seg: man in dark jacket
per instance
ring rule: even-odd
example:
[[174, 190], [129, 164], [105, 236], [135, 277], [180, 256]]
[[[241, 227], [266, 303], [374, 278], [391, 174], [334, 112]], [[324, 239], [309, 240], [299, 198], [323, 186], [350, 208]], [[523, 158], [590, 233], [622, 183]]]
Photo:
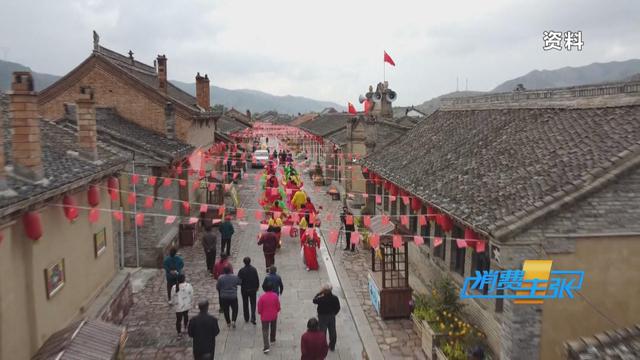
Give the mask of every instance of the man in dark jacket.
[[275, 265], [271, 265], [268, 269], [268, 273], [263, 282], [262, 287], [265, 292], [265, 284], [270, 283], [272, 289], [278, 296], [282, 295], [284, 288], [283, 283], [281, 277], [277, 273], [277, 269]]
[[206, 261], [207, 270], [212, 274], [213, 268], [213, 264], [214, 266], [216, 256], [217, 240], [217, 236], [213, 232], [213, 226], [210, 224], [205, 224], [205, 231], [202, 238], [202, 243], [204, 248]]
[[266, 268], [268, 268], [275, 263], [275, 253], [277, 248], [278, 242], [277, 236], [275, 234], [275, 230], [273, 227], [269, 227], [266, 232], [262, 234], [258, 242], [258, 245], [262, 245], [265, 259]]
[[[238, 275], [241, 281], [241, 291], [243, 306], [243, 313], [245, 322], [251, 321], [252, 324], [256, 325], [256, 296], [259, 285], [259, 277], [256, 269], [250, 264], [251, 260], [248, 256], [243, 259], [245, 266], [239, 270]], [[250, 302], [251, 312], [249, 316], [249, 304]]]
[[[350, 249], [353, 253], [355, 250], [355, 244], [351, 244], [351, 235], [355, 230], [354, 220], [352, 214], [349, 210], [347, 206], [344, 205], [342, 215], [341, 213], [340, 218], [345, 230], [345, 238], [346, 242], [344, 251], [346, 251]], [[351, 216], [351, 224], [347, 224], [347, 216]]]
[[230, 246], [232, 236], [234, 233], [234, 228], [231, 222], [231, 216], [226, 216], [223, 222], [220, 224], [219, 231], [221, 235], [221, 254], [225, 254], [230, 257], [230, 250], [231, 244]]
[[317, 295], [313, 298], [313, 303], [317, 305], [318, 318], [320, 329], [324, 332], [329, 331], [329, 349], [334, 352], [337, 339], [335, 317], [340, 310], [340, 305], [339, 300], [336, 296], [332, 294], [332, 286], [329, 284], [325, 284]]
[[165, 273], [167, 284], [167, 290], [168, 300], [171, 304], [171, 292], [172, 286], [177, 284], [178, 275], [182, 273], [184, 267], [184, 263], [181, 257], [177, 255], [177, 248], [171, 248], [170, 251], [169, 256], [166, 256], [163, 262], [163, 266]]
[[[231, 267], [225, 267], [222, 276], [218, 278], [216, 285], [219, 294], [220, 304], [228, 327], [236, 328], [236, 322], [238, 310], [237, 287], [242, 284], [240, 278], [233, 273]], [[231, 317], [230, 314], [230, 308], [231, 310]]]
[[215, 338], [220, 332], [217, 319], [208, 313], [209, 302], [206, 299], [198, 304], [200, 311], [198, 315], [189, 320], [188, 331], [189, 336], [193, 338], [193, 352], [195, 360], [213, 360], [215, 352]]

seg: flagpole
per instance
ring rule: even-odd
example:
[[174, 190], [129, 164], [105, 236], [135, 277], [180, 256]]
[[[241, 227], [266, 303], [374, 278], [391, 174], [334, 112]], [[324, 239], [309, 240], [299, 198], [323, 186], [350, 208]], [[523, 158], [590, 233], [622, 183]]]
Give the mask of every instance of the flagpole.
[[383, 60], [383, 82], [386, 81], [386, 70], [384, 58]]

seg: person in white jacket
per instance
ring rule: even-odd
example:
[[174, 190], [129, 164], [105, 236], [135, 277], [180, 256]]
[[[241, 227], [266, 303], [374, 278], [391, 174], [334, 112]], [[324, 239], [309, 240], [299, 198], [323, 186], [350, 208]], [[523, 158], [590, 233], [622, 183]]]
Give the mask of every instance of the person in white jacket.
[[176, 329], [179, 337], [181, 335], [181, 326], [183, 322], [185, 330], [188, 328], [188, 311], [193, 307], [193, 289], [191, 284], [187, 283], [184, 274], [179, 274], [177, 284], [172, 286], [171, 294], [173, 294], [172, 299], [172, 304], [175, 308], [176, 318]]

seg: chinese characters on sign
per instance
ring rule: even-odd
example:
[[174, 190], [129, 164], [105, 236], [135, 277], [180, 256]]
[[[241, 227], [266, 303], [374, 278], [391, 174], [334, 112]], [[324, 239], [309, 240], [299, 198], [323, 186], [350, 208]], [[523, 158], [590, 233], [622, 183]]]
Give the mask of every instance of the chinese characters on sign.
[[543, 31], [543, 38], [544, 44], [543, 49], [544, 51], [555, 50], [561, 51], [564, 48], [562, 43], [564, 39], [564, 47], [567, 51], [571, 51], [575, 47], [579, 51], [581, 51], [584, 44], [582, 40], [582, 31], [565, 31], [567, 32], [549, 30], [551, 31]]
[[[519, 303], [540, 303], [545, 299], [553, 299], [574, 298], [573, 292], [581, 289], [585, 272], [576, 270], [568, 271], [550, 271], [551, 261], [537, 261], [548, 263], [548, 271], [539, 271], [533, 276], [527, 276], [527, 271], [537, 271], [526, 263], [533, 261], [527, 260], [522, 270], [500, 270], [476, 271], [475, 276], [470, 276], [465, 279], [461, 293], [461, 298], [496, 298], [520, 300]], [[530, 302], [521, 300], [529, 300]]]

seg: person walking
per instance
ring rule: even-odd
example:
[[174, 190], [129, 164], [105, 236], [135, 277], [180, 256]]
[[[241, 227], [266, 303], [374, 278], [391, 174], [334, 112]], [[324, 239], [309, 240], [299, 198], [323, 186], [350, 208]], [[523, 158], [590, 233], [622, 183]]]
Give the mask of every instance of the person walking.
[[279, 296], [282, 295], [284, 288], [283, 283], [281, 277], [277, 273], [277, 269], [275, 265], [271, 265], [268, 270], [268, 273], [264, 280], [262, 285], [263, 291], [266, 291], [265, 287], [267, 283], [271, 285], [271, 289]]
[[213, 232], [213, 226], [210, 224], [205, 224], [205, 231], [202, 238], [202, 242], [204, 249], [206, 262], [206, 266], [209, 273], [213, 274], [213, 268], [215, 261], [216, 256], [217, 240], [217, 236]]
[[[256, 268], [252, 266], [250, 257], [246, 257], [243, 259], [244, 267], [238, 271], [238, 276], [241, 281], [241, 292], [243, 307], [243, 313], [245, 322], [251, 321], [252, 324], [256, 325], [256, 297], [259, 286], [259, 277]], [[249, 307], [251, 311], [249, 313]]]
[[317, 254], [316, 249], [320, 247], [320, 240], [318, 236], [315, 228], [308, 228], [304, 233], [302, 238], [303, 252], [304, 263], [306, 264], [306, 271], [314, 270], [318, 270], [319, 266], [317, 259]]
[[[239, 277], [233, 273], [231, 267], [224, 267], [224, 273], [218, 280], [216, 284], [216, 288], [219, 294], [220, 304], [228, 327], [235, 328], [238, 311], [237, 286], [242, 284]], [[230, 307], [231, 309], [231, 317], [230, 314]]]
[[167, 295], [169, 304], [171, 304], [171, 290], [173, 286], [177, 284], [178, 279], [178, 275], [181, 274], [184, 267], [184, 262], [182, 258], [177, 255], [177, 249], [174, 247], [172, 247], [168, 256], [166, 256], [163, 262], [163, 266], [165, 273], [167, 284]]
[[327, 343], [326, 336], [319, 328], [319, 321], [315, 318], [310, 318], [307, 323], [307, 331], [301, 336], [301, 360], [321, 360], [326, 358], [329, 347]]
[[262, 326], [263, 343], [264, 345], [263, 352], [267, 354], [270, 350], [270, 343], [276, 343], [277, 316], [281, 309], [279, 299], [277, 294], [273, 292], [270, 283], [266, 283], [263, 288], [265, 291], [258, 300], [257, 308], [258, 314], [260, 314]]
[[265, 263], [267, 269], [275, 263], [275, 253], [277, 248], [278, 242], [277, 237], [273, 228], [268, 228], [266, 232], [262, 234], [258, 242], [258, 245], [262, 245], [264, 257], [265, 257]]
[[175, 307], [176, 319], [176, 329], [179, 337], [182, 333], [182, 323], [184, 323], [185, 330], [187, 330], [188, 322], [188, 311], [193, 307], [193, 289], [191, 284], [186, 283], [186, 279], [184, 274], [179, 274], [177, 284], [172, 286], [172, 303]]
[[226, 254], [222, 254], [219, 260], [214, 266], [213, 271], [213, 275], [214, 279], [218, 280], [221, 275], [223, 274], [224, 270], [224, 268], [229, 267], [232, 271], [233, 273], [233, 268]]
[[231, 238], [234, 233], [234, 228], [231, 222], [231, 216], [227, 215], [224, 220], [219, 227], [219, 231], [221, 235], [221, 254], [225, 254], [230, 257]]
[[[340, 218], [345, 230], [345, 236], [346, 242], [345, 246], [344, 251], [348, 251], [350, 249], [353, 253], [355, 250], [355, 244], [351, 243], [351, 235], [355, 230], [355, 226], [353, 216], [346, 205], [345, 207], [344, 205], [342, 215], [341, 213]], [[351, 216], [351, 224], [348, 224], [347, 216]]]
[[193, 354], [195, 360], [213, 360], [215, 352], [215, 339], [219, 332], [218, 319], [208, 313], [209, 302], [206, 300], [197, 303], [200, 311], [198, 315], [191, 319], [188, 326], [188, 335], [193, 338]]
[[325, 284], [317, 295], [313, 298], [313, 303], [317, 305], [318, 320], [320, 329], [326, 334], [328, 329], [329, 335], [329, 349], [334, 352], [337, 339], [335, 316], [340, 312], [340, 305], [339, 300], [332, 292], [332, 288], [331, 284]]

